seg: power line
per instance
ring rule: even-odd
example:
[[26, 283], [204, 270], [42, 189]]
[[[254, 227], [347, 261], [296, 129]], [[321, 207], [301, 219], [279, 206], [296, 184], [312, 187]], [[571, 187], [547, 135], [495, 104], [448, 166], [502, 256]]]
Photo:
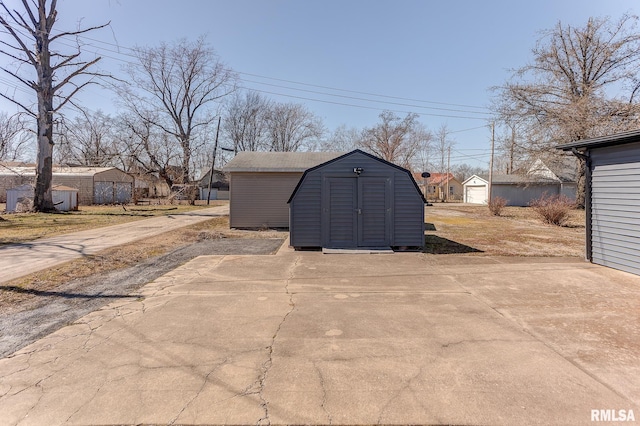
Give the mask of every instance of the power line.
[[[447, 103], [410, 98], [386, 95], [369, 92], [365, 92], [339, 88], [278, 78], [261, 75], [259, 74], [236, 71], [238, 74], [270, 80], [311, 87], [319, 88], [327, 90], [342, 92], [399, 100], [437, 105], [452, 106], [466, 108], [478, 109], [483, 111], [468, 111], [450, 110], [454, 112], [464, 112], [476, 114], [491, 114], [490, 110], [485, 107], [463, 104]], [[134, 54], [120, 52], [121, 48], [135, 53], [136, 49], [92, 38], [85, 35], [80, 35], [79, 38], [117, 48], [118, 50], [108, 49], [89, 44], [92, 47], [136, 59], [138, 57]], [[331, 96], [350, 97], [320, 92], [315, 92], [307, 90], [288, 87], [284, 87], [293, 90], [305, 91], [307, 92], [325, 94]], [[269, 83], [246, 80], [253, 83], [279, 87], [283, 87]], [[129, 61], [123, 59], [110, 57], [112, 59], [118, 60], [129, 63]], [[382, 101], [367, 100], [373, 102], [380, 102]], [[404, 106], [411, 106], [413, 105], [398, 104]], [[428, 107], [413, 106], [421, 108], [430, 108]], [[392, 102], [384, 102], [391, 104], [397, 104]], [[450, 109], [441, 108], [445, 111]], [[440, 109], [434, 107], [432, 109]]]
[[453, 131], [448, 132], [449, 134], [458, 133], [475, 130], [488, 127], [486, 125], [482, 125], [484, 126], [481, 126], [465, 129]]
[[[253, 73], [237, 72], [239, 74], [304, 86], [321, 88], [327, 90], [358, 94], [377, 97], [438, 105], [459, 106], [457, 107], [480, 109], [486, 111], [474, 111], [416, 105], [357, 97], [310, 90], [250, 80], [246, 80], [247, 82], [320, 95], [370, 102], [424, 109], [487, 115], [487, 108], [470, 105], [446, 103], [399, 97], [337, 88], [265, 76]], [[122, 49], [134, 52], [135, 49], [117, 44], [99, 40], [83, 35], [76, 38], [115, 47], [119, 50], [110, 49], [89, 43], [85, 45], [84, 51], [131, 65], [138, 65], [137, 63], [123, 58], [104, 54], [105, 51], [121, 56], [138, 59], [134, 54], [125, 53], [120, 51]], [[359, 105], [281, 93], [244, 86], [246, 90], [296, 99], [357, 108], [381, 111], [390, 109], [363, 105]], [[420, 112], [418, 116], [427, 116], [447, 118], [485, 120], [483, 117], [443, 114]], [[480, 126], [471, 128], [449, 132], [456, 133], [480, 129], [486, 126]], [[61, 44], [68, 47], [77, 48], [77, 46], [61, 42]], [[399, 113], [412, 113], [412, 111], [390, 110]], [[94, 49], [89, 51], [86, 46]], [[72, 36], [64, 36], [68, 38]]]
[[264, 85], [309, 93], [317, 94], [361, 101], [380, 103], [416, 108], [428, 109], [475, 114], [482, 114], [489, 115], [490, 113], [478, 111], [474, 111], [434, 107], [422, 106], [413, 104], [409, 104], [387, 101], [380, 101], [372, 99], [343, 95], [296, 88], [280, 85], [250, 80], [242, 80], [245, 82]]
[[[311, 101], [351, 107], [381, 111], [385, 110], [399, 113], [408, 114], [415, 113], [411, 111], [393, 110], [383, 108], [361, 105], [350, 104], [339, 102], [326, 100], [316, 99], [305, 97], [286, 94], [262, 90], [244, 86], [240, 86], [243, 88], [251, 91], [297, 99]], [[418, 112], [417, 115], [422, 116], [428, 116], [450, 118], [484, 120], [487, 118], [477, 117], [461, 116]]]
[[369, 92], [364, 92], [319, 85], [294, 81], [290, 80], [269, 77], [251, 73], [241, 72], [238, 71], [238, 74], [246, 75], [277, 81], [320, 88], [337, 91], [359, 94], [363, 95], [374, 96], [407, 101], [443, 105], [480, 109], [487, 111], [490, 111], [485, 107], [476, 106], [470, 105], [449, 103], [430, 101], [408, 98], [386, 95], [377, 94]]

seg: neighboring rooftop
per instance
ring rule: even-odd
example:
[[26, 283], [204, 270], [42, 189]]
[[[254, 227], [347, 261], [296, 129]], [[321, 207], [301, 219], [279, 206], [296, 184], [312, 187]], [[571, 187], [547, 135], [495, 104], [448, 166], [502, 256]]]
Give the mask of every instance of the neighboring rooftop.
[[[551, 183], [558, 183], [558, 179], [556, 179], [544, 176], [529, 175], [501, 174], [494, 174], [492, 177], [493, 184], [518, 184]], [[482, 177], [488, 181], [488, 175]]]
[[[57, 175], [73, 175], [77, 176], [80, 175], [91, 176], [109, 170], [116, 169], [116, 167], [80, 167], [58, 166], [53, 166], [52, 171]], [[31, 176], [35, 175], [35, 166], [23, 167], [25, 166], [8, 166], [3, 164], [3, 167], [0, 167], [0, 174], [5, 175], [12, 175]]]
[[431, 173], [431, 175], [428, 179], [429, 186], [430, 185], [439, 185], [442, 183], [446, 183], [447, 180], [451, 181], [456, 180], [457, 182], [457, 180], [453, 174], [454, 173]]
[[566, 151], [570, 151], [574, 148], [588, 148], [586, 149], [618, 145], [629, 143], [640, 142], [640, 130], [632, 130], [630, 131], [622, 132], [610, 135], [586, 139], [578, 141], [558, 145], [556, 148]]
[[247, 151], [240, 152], [223, 167], [224, 172], [303, 172], [308, 169], [336, 158], [346, 153], [342, 152], [252, 152]]

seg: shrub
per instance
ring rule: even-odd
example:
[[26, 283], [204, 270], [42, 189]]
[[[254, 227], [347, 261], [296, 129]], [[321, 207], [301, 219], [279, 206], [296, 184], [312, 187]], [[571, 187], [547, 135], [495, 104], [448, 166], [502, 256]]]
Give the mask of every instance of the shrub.
[[539, 198], [533, 201], [529, 204], [542, 219], [544, 222], [555, 225], [560, 226], [564, 225], [568, 219], [570, 210], [576, 205], [569, 198], [563, 195], [553, 195], [549, 196], [544, 194]]
[[491, 199], [488, 203], [488, 207], [491, 213], [495, 216], [500, 216], [502, 211], [506, 205], [508, 201], [504, 198], [497, 196], [496, 197], [492, 197]]

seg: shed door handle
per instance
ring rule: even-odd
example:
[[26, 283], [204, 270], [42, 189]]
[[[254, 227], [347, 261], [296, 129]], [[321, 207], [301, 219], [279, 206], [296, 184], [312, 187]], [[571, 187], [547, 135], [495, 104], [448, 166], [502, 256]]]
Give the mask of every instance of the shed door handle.
[[361, 208], [360, 210], [359, 208], [357, 209], [356, 210], [358, 214], [362, 214]]

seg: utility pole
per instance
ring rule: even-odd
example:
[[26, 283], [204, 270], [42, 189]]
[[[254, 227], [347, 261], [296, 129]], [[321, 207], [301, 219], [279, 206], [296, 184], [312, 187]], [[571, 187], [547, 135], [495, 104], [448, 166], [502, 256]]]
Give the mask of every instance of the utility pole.
[[445, 192], [446, 190], [445, 200], [449, 202], [449, 185], [450, 165], [450, 160], [451, 146], [449, 146], [448, 149], [447, 169], [446, 182], [446, 187]]
[[489, 172], [488, 195], [488, 204], [490, 204], [492, 199], [492, 182], [494, 162], [494, 154], [495, 132], [495, 122], [491, 122], [491, 130], [492, 134], [491, 139], [491, 152]]
[[215, 167], [215, 163], [216, 155], [218, 144], [218, 139], [219, 131], [220, 127], [221, 117], [219, 117], [216, 134], [213, 152], [212, 161], [212, 165], [209, 178], [208, 186], [207, 201], [207, 205], [211, 204], [210, 203], [210, 194]]

